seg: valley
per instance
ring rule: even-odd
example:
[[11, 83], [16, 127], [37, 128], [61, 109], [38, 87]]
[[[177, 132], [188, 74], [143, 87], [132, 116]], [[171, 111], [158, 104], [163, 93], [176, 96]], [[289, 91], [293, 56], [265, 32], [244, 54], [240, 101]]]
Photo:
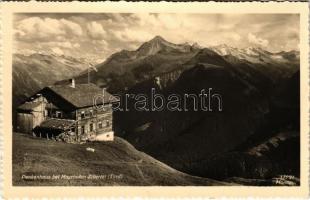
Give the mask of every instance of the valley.
[[[122, 182], [114, 182], [108, 184], [127, 185], [202, 185], [223, 184], [212, 180], [253, 185], [274, 185], [273, 178], [285, 175], [299, 177], [300, 160], [299, 95], [300, 86], [299, 63], [299, 51], [268, 52], [259, 47], [252, 47], [241, 49], [224, 45], [205, 47], [194, 44], [174, 44], [157, 35], [151, 40], [144, 43], [134, 51], [122, 50], [113, 54], [105, 61], [95, 66], [97, 70], [89, 73], [91, 82], [113, 94], [123, 97], [127, 94], [143, 95], [151, 99], [153, 87], [166, 98], [174, 94], [178, 95], [193, 94], [198, 96], [201, 91], [211, 88], [223, 98], [223, 109], [212, 112], [197, 111], [193, 110], [193, 102], [189, 101], [187, 105], [182, 100], [180, 106], [187, 111], [172, 111], [165, 108], [159, 112], [148, 110], [136, 111], [134, 99], [128, 101], [129, 110], [115, 111], [113, 115], [114, 132], [118, 137], [115, 145], [128, 142], [134, 146], [128, 149], [121, 149], [126, 156], [116, 157], [120, 162], [132, 154], [137, 155], [137, 159], [149, 155], [154, 158], [146, 158], [144, 169], [152, 163], [158, 162], [150, 172], [141, 172], [149, 174], [147, 180], [141, 183], [134, 180], [138, 177], [144, 180], [138, 169], [125, 173], [131, 176]], [[81, 62], [68, 65], [60, 64], [59, 59], [40, 55], [30, 61], [16, 54], [13, 63], [13, 98], [16, 105], [32, 93], [49, 84], [74, 77], [77, 83], [86, 83], [88, 79], [86, 64]], [[86, 163], [77, 157], [76, 165], [94, 164], [87, 170], [99, 170], [99, 166], [105, 166], [110, 173], [115, 172], [112, 166], [121, 166], [100, 161]], [[93, 143], [95, 148], [110, 148], [109, 144]], [[82, 150], [72, 146], [72, 155], [78, 155]], [[27, 148], [17, 138], [18, 147]], [[73, 184], [94, 184], [84, 181]], [[133, 170], [131, 164], [125, 163], [129, 170]], [[214, 99], [210, 102], [216, 106], [218, 101]], [[59, 163], [71, 162], [63, 158]], [[17, 169], [16, 174], [22, 174], [22, 169]], [[21, 158], [16, 158], [16, 162], [21, 164]], [[99, 156], [90, 159], [101, 160]], [[60, 184], [69, 184], [65, 181]], [[114, 150], [109, 150], [114, 155]], [[100, 185], [105, 183], [95, 182]], [[169, 167], [163, 167], [166, 163]]]

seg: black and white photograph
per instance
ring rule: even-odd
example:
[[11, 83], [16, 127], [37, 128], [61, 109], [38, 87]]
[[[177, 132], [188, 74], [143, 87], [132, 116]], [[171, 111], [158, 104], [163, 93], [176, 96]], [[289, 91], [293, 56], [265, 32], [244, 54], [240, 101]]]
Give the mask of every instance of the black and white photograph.
[[269, 186], [301, 186], [300, 81], [300, 14], [296, 13], [167, 13], [139, 12], [125, 13], [105, 12], [99, 13], [27, 12], [14, 14], [12, 22], [13, 37], [12, 72], [12, 186]]

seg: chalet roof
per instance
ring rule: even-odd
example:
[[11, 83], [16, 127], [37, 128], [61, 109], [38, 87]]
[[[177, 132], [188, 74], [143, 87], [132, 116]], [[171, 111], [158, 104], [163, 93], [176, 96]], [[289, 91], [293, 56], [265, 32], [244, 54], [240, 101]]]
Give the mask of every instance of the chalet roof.
[[25, 103], [19, 106], [18, 109], [18, 110], [27, 111], [32, 111], [33, 109], [34, 108], [40, 105], [41, 102], [25, 102]]
[[39, 128], [46, 128], [55, 129], [66, 130], [72, 126], [75, 122], [75, 120], [65, 119], [49, 118], [51, 119], [48, 119], [44, 121], [40, 124]]
[[117, 101], [117, 98], [112, 95], [106, 91], [105, 90], [104, 95], [103, 94], [103, 90], [94, 84], [93, 83], [90, 83], [86, 84], [76, 84], [74, 88], [69, 85], [52, 85], [47, 88], [51, 90], [73, 105], [78, 108], [84, 107], [88, 107], [93, 105], [94, 98], [97, 96], [100, 96], [100, 100], [99, 98], [97, 102], [102, 104], [102, 96], [103, 96], [105, 105], [107, 103], [112, 103]]

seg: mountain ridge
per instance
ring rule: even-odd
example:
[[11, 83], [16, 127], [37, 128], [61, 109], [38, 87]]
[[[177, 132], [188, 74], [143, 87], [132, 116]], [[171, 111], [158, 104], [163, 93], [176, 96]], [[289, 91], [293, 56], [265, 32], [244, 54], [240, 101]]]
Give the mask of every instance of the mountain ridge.
[[[275, 91], [279, 88], [289, 90], [286, 83], [299, 71], [299, 57], [294, 55], [283, 62], [272, 59], [275, 54], [259, 48], [248, 48], [240, 52], [252, 59], [247, 59], [229, 54], [222, 55], [209, 48], [204, 48], [198, 50], [185, 61], [179, 65], [170, 67], [171, 71], [155, 74], [150, 78], [143, 81], [134, 83], [125, 93], [134, 94], [144, 94], [150, 98], [150, 88], [155, 88], [167, 98], [170, 94], [177, 94], [181, 96], [185, 94], [199, 94], [200, 89], [211, 88], [223, 96], [223, 112], [195, 112], [191, 110], [187, 112], [171, 112], [166, 109], [160, 112], [140, 112], [136, 111], [115, 113], [115, 123], [119, 136], [123, 137], [139, 149], [170, 165], [179, 170], [201, 176], [209, 177], [216, 172], [218, 178], [227, 178], [234, 176], [265, 178], [278, 175], [289, 169], [284, 166], [290, 162], [294, 163], [294, 175], [298, 174], [298, 164], [293, 156], [296, 152], [296, 138], [283, 144], [294, 148], [294, 153], [284, 156], [288, 163], [278, 161], [272, 164], [272, 159], [266, 158], [257, 158], [250, 155], [244, 154], [243, 150], [235, 151], [233, 150], [251, 138], [258, 142], [264, 134], [267, 139], [272, 138], [274, 133], [280, 131], [291, 131], [277, 121], [283, 120], [295, 128], [296, 116], [291, 113], [298, 113], [296, 104], [287, 106], [290, 114], [282, 114], [277, 110], [283, 108], [274, 108]], [[168, 78], [164, 84], [157, 84], [166, 74], [172, 74], [175, 78]], [[277, 98], [281, 103], [287, 98], [287, 94], [282, 94], [281, 98]], [[225, 164], [226, 157], [234, 168], [230, 169]], [[271, 155], [275, 155], [278, 149], [272, 149]], [[129, 102], [130, 111], [134, 104]], [[257, 173], [262, 167], [264, 172]], [[155, 56], [161, 56], [159, 51]], [[243, 160], [247, 166], [242, 166]], [[172, 72], [177, 72], [175, 77]], [[271, 127], [268, 123], [275, 124]], [[282, 52], [280, 56], [287, 54]], [[259, 60], [260, 56], [265, 60]], [[268, 116], [274, 116], [274, 120]], [[299, 81], [294, 79], [294, 83]], [[198, 162], [204, 160], [204, 163]], [[211, 159], [215, 158], [216, 162]]]
[[[107, 87], [110, 92], [118, 92], [132, 86], [137, 83], [160, 74], [179, 68], [184, 64], [190, 61], [197, 54], [205, 49], [207, 49], [216, 53], [223, 57], [228, 57], [225, 61], [230, 62], [234, 59], [239, 63], [241, 62], [253, 65], [266, 65], [270, 64], [276, 66], [278, 68], [284, 65], [292, 65], [297, 66], [299, 63], [299, 52], [294, 50], [287, 52], [283, 52], [273, 53], [257, 47], [250, 47], [242, 49], [237, 48], [226, 45], [222, 45], [210, 47], [203, 47], [196, 43], [191, 44], [187, 43], [180, 44], [176, 44], [169, 42], [160, 36], [156, 36], [152, 39], [143, 43], [135, 50], [122, 50], [113, 54], [104, 61], [96, 66], [98, 73], [90, 72], [91, 81], [102, 87]], [[81, 82], [87, 81], [87, 74], [75, 77]], [[225, 50], [221, 49], [225, 46]]]

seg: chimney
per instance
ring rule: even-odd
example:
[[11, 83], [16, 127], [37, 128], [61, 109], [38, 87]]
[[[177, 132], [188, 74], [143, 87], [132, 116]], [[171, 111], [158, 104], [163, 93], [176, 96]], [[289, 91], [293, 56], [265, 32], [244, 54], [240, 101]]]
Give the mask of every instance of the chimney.
[[71, 83], [70, 87], [75, 88], [75, 79], [73, 77], [71, 80], [70, 78], [70, 83]]

